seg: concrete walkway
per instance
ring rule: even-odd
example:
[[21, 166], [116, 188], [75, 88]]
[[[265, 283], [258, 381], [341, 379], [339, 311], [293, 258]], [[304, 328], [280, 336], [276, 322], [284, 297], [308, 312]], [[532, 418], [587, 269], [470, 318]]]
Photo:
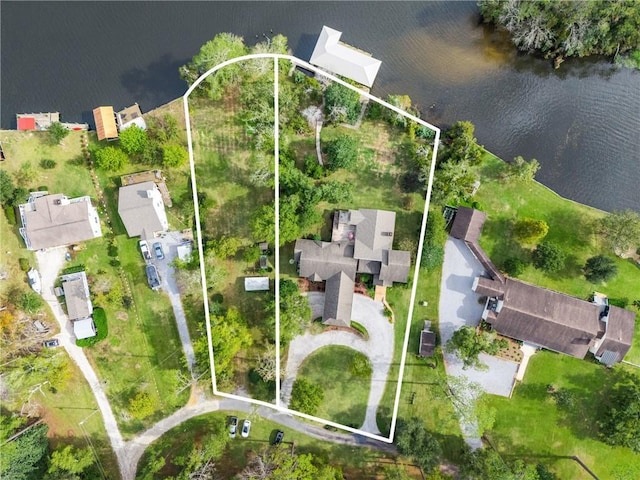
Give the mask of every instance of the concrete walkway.
[[[384, 315], [382, 304], [362, 295], [354, 295], [352, 318], [366, 328], [369, 334], [369, 340], [365, 340], [355, 333], [344, 331], [329, 331], [316, 335], [308, 333], [297, 337], [290, 343], [285, 371], [285, 378], [282, 384], [281, 396], [284, 404], [288, 405], [291, 398], [291, 392], [298, 370], [306, 358], [320, 348], [336, 345], [349, 347], [366, 355], [370, 359], [372, 366], [372, 374], [370, 391], [365, 418], [361, 430], [375, 434], [380, 434], [376, 420], [376, 414], [385, 389], [390, 366], [393, 358], [393, 326]], [[322, 315], [322, 306], [324, 302], [324, 293], [315, 292], [307, 294], [312, 308], [314, 319]]]
[[[442, 274], [441, 292], [439, 304], [440, 326], [442, 345], [446, 344], [456, 330], [464, 325], [476, 327], [480, 320], [485, 305], [479, 302], [480, 296], [472, 291], [472, 285], [475, 277], [484, 273], [483, 267], [463, 241], [449, 237], [445, 245], [445, 255]], [[518, 363], [483, 354], [479, 358], [488, 367], [485, 371], [474, 368], [463, 369], [463, 362], [454, 354], [444, 352], [445, 369], [448, 375], [465, 377], [469, 381], [479, 384], [484, 392], [509, 397], [518, 367]], [[474, 448], [482, 445], [475, 425], [461, 425], [468, 444]]]
[[78, 366], [88, 383], [93, 393], [103, 418], [106, 432], [109, 438], [121, 471], [124, 467], [123, 456], [125, 444], [119, 429], [114, 415], [101, 383], [89, 362], [82, 348], [76, 346], [72, 326], [67, 316], [63, 311], [54, 293], [54, 284], [65, 262], [65, 246], [44, 251], [37, 251], [36, 256], [42, 283], [42, 296], [50, 307], [60, 327], [60, 332], [56, 337], [67, 352], [70, 357]]

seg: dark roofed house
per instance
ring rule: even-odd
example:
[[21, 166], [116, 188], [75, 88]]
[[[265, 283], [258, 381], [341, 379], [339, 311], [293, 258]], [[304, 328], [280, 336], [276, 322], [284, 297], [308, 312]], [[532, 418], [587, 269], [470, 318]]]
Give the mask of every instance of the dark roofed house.
[[361, 209], [362, 210], [335, 211], [334, 216], [332, 238], [331, 242], [302, 239], [296, 241], [294, 249], [294, 258], [298, 266], [299, 275], [315, 282], [326, 281], [323, 322], [330, 325], [349, 326], [350, 322], [355, 277], [357, 273], [372, 274], [376, 285], [392, 286], [394, 282], [406, 283], [411, 263], [411, 252], [392, 249], [395, 226], [395, 213], [381, 210]]
[[611, 365], [622, 360], [630, 348], [633, 339], [635, 316], [633, 312], [609, 305], [605, 296], [596, 293], [593, 303], [503, 276], [478, 244], [478, 240], [486, 215], [481, 212], [465, 207], [459, 207], [451, 230], [452, 237], [463, 240], [485, 268], [488, 277], [476, 277], [472, 289], [487, 298], [482, 318], [499, 334], [582, 359], [591, 351], [602, 364]]

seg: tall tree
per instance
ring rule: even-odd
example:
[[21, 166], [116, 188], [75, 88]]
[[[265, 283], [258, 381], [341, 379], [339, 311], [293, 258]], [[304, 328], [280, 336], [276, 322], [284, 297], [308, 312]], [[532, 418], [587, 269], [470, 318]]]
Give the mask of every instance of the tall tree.
[[603, 255], [598, 255], [588, 259], [584, 267], [584, 273], [587, 280], [594, 283], [598, 283], [609, 280], [616, 276], [618, 270], [614, 260]]
[[148, 142], [147, 132], [136, 125], [133, 125], [120, 131], [119, 138], [121, 148], [128, 154], [131, 155], [140, 154], [144, 152]]
[[49, 464], [45, 480], [74, 480], [87, 477], [83, 475], [95, 462], [95, 458], [90, 448], [78, 448], [70, 445], [54, 450], [51, 454]]
[[553, 273], [563, 269], [565, 264], [565, 254], [558, 245], [550, 242], [543, 242], [536, 247], [532, 254], [533, 263], [535, 267], [549, 273]]
[[46, 456], [48, 445], [47, 435], [48, 425], [38, 425], [31, 428], [25, 429], [23, 433], [2, 447], [2, 453], [0, 456], [0, 478], [4, 478], [14, 480], [40, 480], [46, 466]]
[[337, 83], [331, 83], [325, 90], [325, 108], [329, 119], [334, 123], [351, 122], [355, 122], [360, 112], [360, 96], [357, 92]]
[[315, 414], [322, 403], [324, 399], [324, 390], [319, 386], [314, 384], [303, 378], [299, 378], [294, 381], [292, 390], [291, 399], [289, 407], [294, 410], [311, 415]]
[[440, 445], [436, 439], [426, 428], [423, 421], [418, 418], [413, 418], [407, 421], [400, 419], [397, 425], [395, 442], [400, 453], [411, 457], [424, 471], [428, 471], [434, 468], [438, 463], [442, 454]]
[[621, 255], [631, 248], [640, 246], [640, 216], [637, 212], [630, 210], [617, 211], [607, 215], [600, 222], [601, 231], [609, 245], [617, 255]]
[[0, 172], [0, 204], [4, 205], [9, 203], [13, 198], [15, 187], [12, 179], [10, 175], [3, 169]]
[[454, 332], [453, 337], [446, 343], [446, 350], [451, 353], [455, 353], [463, 362], [465, 369], [470, 367], [483, 368], [487, 367], [479, 360], [479, 354], [484, 352], [494, 356], [501, 349], [507, 346], [507, 341], [503, 339], [497, 340], [495, 332], [490, 332], [482, 331], [476, 334], [476, 329], [470, 326], [463, 326]]
[[640, 384], [637, 380], [637, 378], [633, 378], [631, 382], [621, 384], [614, 388], [607, 400], [607, 407], [604, 411], [603, 417], [598, 423], [600, 430], [600, 437], [606, 443], [612, 445], [619, 445], [631, 448], [635, 452], [640, 453], [640, 412]]

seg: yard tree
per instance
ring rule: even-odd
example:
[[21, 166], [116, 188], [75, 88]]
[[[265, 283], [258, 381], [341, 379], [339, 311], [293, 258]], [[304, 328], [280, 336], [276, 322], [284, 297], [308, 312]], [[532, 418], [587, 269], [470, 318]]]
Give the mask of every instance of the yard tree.
[[[0, 478], [16, 480], [37, 480], [42, 478], [46, 465], [46, 457], [48, 445], [47, 435], [48, 427], [45, 423], [26, 430], [13, 440], [7, 443], [2, 446], [2, 455], [0, 455]], [[3, 443], [8, 439], [3, 438]]]
[[326, 88], [324, 93], [325, 99], [325, 106], [326, 112], [330, 120], [335, 123], [350, 122], [355, 122], [360, 112], [360, 97], [359, 93], [344, 86], [337, 83], [332, 83]]
[[18, 300], [18, 304], [21, 309], [25, 312], [29, 314], [33, 314], [37, 312], [43, 308], [44, 304], [42, 297], [34, 292], [30, 291], [25, 291], [20, 294]]
[[640, 411], [640, 383], [636, 380], [638, 379], [630, 376], [631, 381], [620, 384], [614, 388], [607, 400], [607, 408], [603, 409], [604, 413], [602, 418], [598, 423], [600, 430], [600, 438], [606, 443], [612, 445], [617, 445], [631, 448], [635, 453], [640, 453]]
[[434, 468], [439, 462], [442, 452], [441, 447], [437, 440], [426, 428], [425, 423], [419, 418], [415, 417], [409, 420], [400, 419], [398, 422], [395, 442], [400, 453], [411, 457], [424, 471], [428, 471]]
[[477, 174], [473, 171], [470, 163], [466, 160], [462, 160], [458, 162], [448, 161], [440, 164], [435, 173], [433, 188], [433, 201], [443, 205], [450, 202], [457, 203], [463, 202], [469, 199], [477, 186], [479, 180]]
[[[275, 209], [273, 205], [264, 205], [256, 211], [251, 222], [251, 228], [253, 237], [255, 241], [266, 241], [270, 244], [275, 243]], [[281, 213], [281, 224], [282, 222], [282, 211]]]
[[484, 352], [494, 356], [500, 349], [507, 347], [506, 340], [503, 339], [497, 340], [495, 332], [488, 332], [482, 331], [476, 334], [476, 329], [470, 326], [463, 326], [454, 332], [453, 336], [447, 343], [445, 347], [448, 352], [456, 354], [462, 361], [465, 369], [471, 367], [482, 368], [486, 368], [479, 358], [479, 354]]
[[218, 259], [226, 259], [235, 256], [242, 245], [242, 242], [240, 238], [223, 235], [223, 236], [217, 239], [209, 241], [206, 246], [208, 251], [211, 251]]
[[517, 459], [513, 461], [507, 462], [492, 448], [481, 448], [476, 450], [466, 452], [462, 460], [460, 467], [461, 478], [468, 480], [540, 480], [540, 476], [536, 465], [524, 462]]
[[326, 150], [328, 158], [328, 167], [332, 170], [337, 170], [342, 168], [347, 170], [353, 167], [358, 157], [358, 149], [359, 145], [358, 141], [354, 136], [348, 135], [341, 135], [327, 145]]
[[13, 181], [10, 175], [6, 171], [5, 169], [0, 169], [0, 204], [7, 205], [13, 197], [15, 188]]
[[119, 137], [121, 149], [129, 155], [134, 155], [143, 153], [147, 145], [148, 141], [147, 132], [143, 129], [136, 125], [133, 125], [120, 131]]
[[49, 466], [44, 480], [63, 480], [79, 478], [83, 478], [86, 474], [86, 472], [95, 462], [93, 454], [90, 448], [78, 448], [72, 445], [58, 448], [52, 452], [49, 461]]
[[535, 267], [549, 273], [556, 272], [564, 268], [565, 260], [565, 254], [558, 245], [550, 242], [543, 242], [536, 247], [532, 254], [533, 263]]
[[[245, 55], [247, 51], [243, 38], [230, 33], [224, 32], [217, 35], [202, 46], [198, 54], [194, 56], [190, 62], [179, 69], [181, 78], [191, 85], [203, 74], [216, 65], [230, 59]], [[237, 84], [243, 76], [241, 64], [237, 63], [220, 69], [214, 74], [210, 75], [200, 84], [199, 91], [213, 100], [220, 100], [227, 86]]]
[[[412, 103], [410, 97], [407, 95], [387, 95], [387, 102], [401, 110], [409, 112], [411, 109]], [[396, 112], [388, 108], [384, 109], [387, 120], [392, 124], [403, 128], [407, 126], [407, 122], [408, 118], [404, 115]]]
[[277, 377], [275, 348], [272, 344], [268, 344], [267, 349], [261, 353], [256, 370], [257, 373], [264, 382], [275, 381]]
[[[18, 186], [27, 188], [32, 183], [38, 178], [38, 172], [34, 168], [29, 161], [23, 161], [18, 170], [14, 172], [14, 177]], [[15, 192], [14, 195], [15, 198]]]
[[525, 244], [532, 244], [537, 243], [547, 235], [549, 229], [548, 225], [545, 221], [533, 219], [533, 218], [526, 217], [516, 221], [513, 228], [514, 237], [518, 241]]
[[215, 471], [215, 463], [221, 459], [230, 439], [226, 432], [226, 425], [224, 419], [220, 418], [216, 418], [213, 422], [209, 422], [207, 426], [207, 434], [202, 438], [197, 441], [192, 439], [187, 441], [191, 443], [191, 447], [186, 454], [173, 456], [172, 463], [183, 468], [181, 470], [175, 480], [204, 480], [215, 479], [219, 477], [212, 476]]
[[[280, 340], [282, 344], [286, 344], [303, 331], [306, 326], [311, 322], [311, 310], [307, 297], [300, 294], [297, 284], [290, 280], [280, 279]], [[270, 339], [275, 342], [275, 299], [270, 296], [266, 305], [266, 311], [268, 315], [267, 330]]]
[[471, 165], [476, 165], [480, 160], [482, 153], [482, 148], [478, 145], [474, 135], [475, 127], [470, 121], [457, 121], [444, 133], [444, 142], [445, 148], [443, 149], [444, 159], [449, 162], [456, 164], [463, 162], [467, 162]]
[[128, 406], [128, 412], [133, 418], [141, 420], [153, 414], [157, 406], [148, 392], [142, 391], [138, 391], [130, 400]]
[[333, 204], [337, 204], [350, 202], [353, 198], [353, 183], [348, 183], [330, 180], [321, 183], [319, 187], [322, 199], [322, 200]]
[[513, 161], [507, 164], [506, 168], [508, 177], [527, 183], [533, 182], [536, 174], [540, 168], [539, 162], [535, 159], [527, 161], [521, 156], [516, 156]]
[[107, 146], [96, 151], [95, 153], [96, 165], [101, 169], [109, 171], [116, 171], [122, 169], [128, 162], [128, 158], [124, 151], [118, 148], [111, 146]]
[[523, 273], [526, 266], [525, 262], [517, 257], [509, 257], [504, 261], [503, 268], [504, 272], [513, 277], [517, 277]]
[[53, 122], [47, 130], [51, 144], [55, 145], [59, 145], [62, 140], [70, 133], [68, 129], [63, 126], [60, 122]]
[[295, 410], [311, 415], [315, 414], [322, 403], [324, 399], [324, 390], [319, 386], [314, 384], [303, 378], [299, 378], [294, 381], [289, 408]]
[[187, 162], [188, 158], [188, 153], [183, 146], [178, 144], [172, 143], [173, 144], [163, 145], [162, 148], [162, 160], [164, 168], [178, 168], [182, 166]]
[[281, 445], [264, 448], [250, 458], [246, 466], [237, 476], [237, 480], [279, 480], [283, 479], [292, 480], [342, 480], [342, 474], [337, 468], [319, 463], [318, 458], [308, 454], [295, 454], [287, 447]]
[[598, 255], [590, 258], [585, 262], [584, 270], [585, 278], [593, 283], [605, 282], [615, 277], [618, 271], [617, 266], [614, 260], [604, 255]]
[[622, 211], [617, 211], [609, 214], [600, 221], [601, 230], [606, 240], [609, 245], [617, 255], [622, 255], [631, 248], [640, 246], [640, 215], [634, 211], [629, 209]]

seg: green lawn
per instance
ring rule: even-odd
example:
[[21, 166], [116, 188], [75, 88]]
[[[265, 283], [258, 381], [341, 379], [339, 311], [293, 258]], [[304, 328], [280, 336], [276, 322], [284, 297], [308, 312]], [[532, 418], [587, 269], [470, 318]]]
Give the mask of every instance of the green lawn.
[[[246, 417], [252, 421], [250, 437], [246, 440], [238, 436], [231, 440], [223, 458], [216, 463], [218, 472], [225, 479], [231, 479], [245, 467], [249, 451], [257, 451], [268, 446], [276, 430], [281, 429], [285, 432], [284, 445], [293, 445], [297, 454], [311, 453], [316, 458], [344, 469], [345, 474], [351, 474], [348, 478], [374, 478], [375, 463], [382, 458], [388, 458], [380, 452], [366, 448], [349, 446], [321, 441], [255, 415], [242, 412], [227, 411], [203, 415], [187, 421], [168, 432], [149, 447], [140, 461], [138, 475], [141, 471], [140, 467], [161, 456], [166, 458], [168, 463], [174, 455], [184, 455], [191, 447], [191, 440], [200, 438], [211, 430], [213, 426], [222, 419], [226, 421], [230, 415], [236, 415], [241, 423]], [[166, 469], [161, 473], [176, 474], [176, 470]]]
[[347, 347], [337, 346], [330, 346], [322, 348], [306, 358], [298, 373], [298, 378], [305, 378], [315, 385], [319, 385], [324, 390], [324, 399], [315, 416], [358, 428], [362, 427], [365, 417], [371, 382], [371, 375], [364, 377], [358, 377], [353, 375], [350, 370], [351, 364], [359, 353]]
[[[606, 405], [606, 391], [615, 381], [616, 370], [625, 367], [619, 366], [612, 370], [604, 368], [596, 363], [542, 350], [532, 357], [523, 382], [517, 386], [511, 399], [489, 395], [489, 403], [497, 412], [495, 426], [488, 436], [496, 445], [503, 456], [528, 456], [549, 466], [564, 480], [590, 479], [591, 477], [572, 461], [560, 458], [564, 456], [577, 456], [602, 479], [619, 478], [639, 478], [636, 476], [616, 477], [615, 473], [625, 467], [640, 474], [640, 457], [627, 448], [609, 446], [596, 439], [597, 429], [595, 423], [599, 414]], [[550, 383], [556, 387], [569, 389], [575, 397], [574, 408], [566, 409], [558, 407], [547, 392], [547, 387]]]
[[[481, 165], [482, 184], [475, 198], [480, 204], [480, 209], [486, 212], [488, 216], [480, 240], [482, 246], [497, 266], [501, 266], [506, 258], [515, 256], [530, 262], [530, 248], [523, 248], [512, 238], [511, 229], [514, 220], [526, 216], [543, 220], [550, 226], [546, 239], [561, 246], [567, 255], [566, 265], [563, 270], [554, 274], [547, 274], [529, 264], [520, 278], [525, 281], [581, 298], [587, 299], [595, 290], [606, 294], [613, 299], [627, 299], [630, 303], [638, 297], [638, 286], [640, 282], [640, 269], [633, 261], [615, 257], [595, 232], [594, 223], [604, 216], [604, 212], [565, 199], [537, 182], [528, 184], [501, 181], [498, 176], [502, 160], [487, 152]], [[587, 281], [582, 274], [582, 267], [588, 258], [601, 253], [615, 259], [619, 274], [615, 278], [605, 284], [594, 284]], [[636, 332], [634, 344], [625, 360], [640, 364], [640, 321], [636, 321]]]

